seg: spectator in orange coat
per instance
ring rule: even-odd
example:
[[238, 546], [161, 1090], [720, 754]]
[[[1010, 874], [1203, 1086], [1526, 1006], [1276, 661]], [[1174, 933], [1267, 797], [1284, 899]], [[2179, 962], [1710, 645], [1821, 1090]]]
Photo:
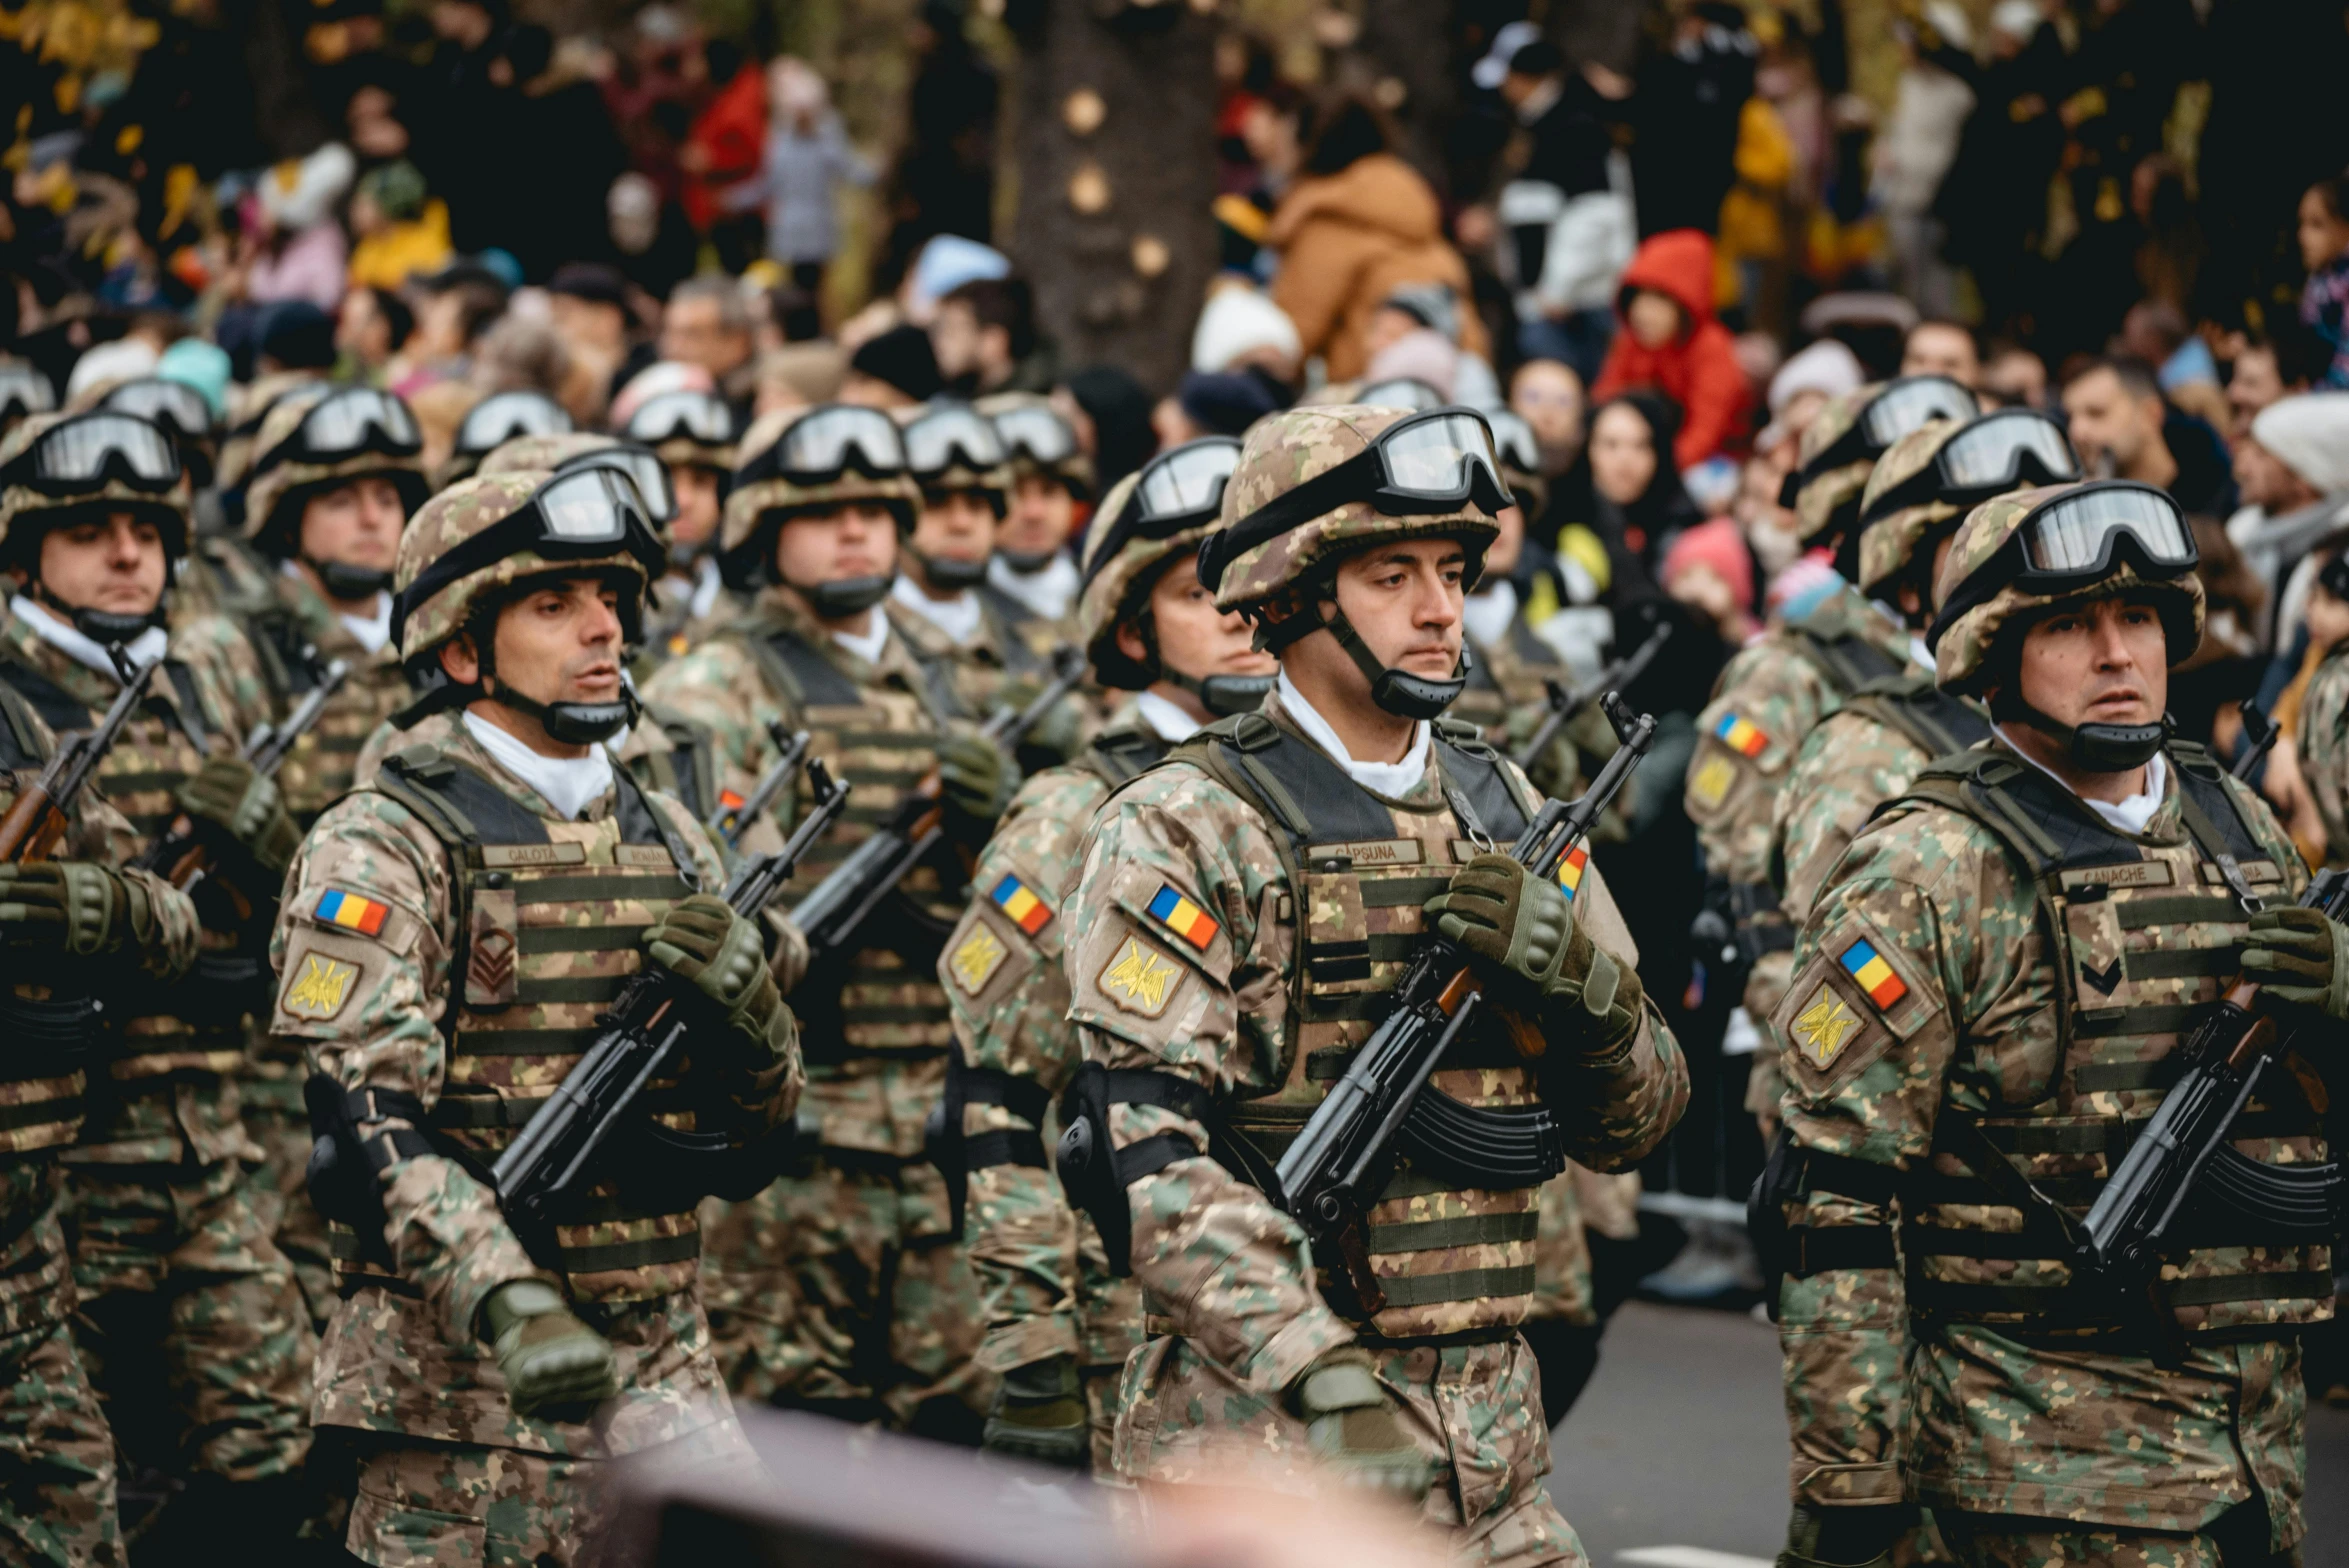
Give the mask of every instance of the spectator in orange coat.
[[1735, 357], [1732, 336], [1713, 316], [1714, 258], [1712, 240], [1700, 230], [1674, 230], [1654, 235], [1642, 243], [1620, 282], [1616, 305], [1621, 324], [1591, 395], [1595, 403], [1636, 388], [1655, 388], [1681, 409], [1684, 420], [1673, 444], [1674, 466], [1684, 470], [1715, 454], [1742, 445], [1753, 391]]

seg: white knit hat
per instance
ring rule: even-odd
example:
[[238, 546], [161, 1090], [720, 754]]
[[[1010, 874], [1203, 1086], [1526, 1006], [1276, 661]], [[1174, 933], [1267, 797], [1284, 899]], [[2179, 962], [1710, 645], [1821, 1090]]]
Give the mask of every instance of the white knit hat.
[[2284, 397], [2260, 412], [2252, 421], [2251, 437], [2312, 488], [2327, 496], [2349, 491], [2349, 391], [2319, 391]]
[[1260, 290], [1235, 282], [1219, 289], [1208, 298], [1196, 324], [1191, 351], [1191, 369], [1211, 373], [1226, 371], [1244, 356], [1264, 349], [1274, 350], [1293, 364], [1302, 359], [1302, 343], [1296, 327], [1288, 315]]

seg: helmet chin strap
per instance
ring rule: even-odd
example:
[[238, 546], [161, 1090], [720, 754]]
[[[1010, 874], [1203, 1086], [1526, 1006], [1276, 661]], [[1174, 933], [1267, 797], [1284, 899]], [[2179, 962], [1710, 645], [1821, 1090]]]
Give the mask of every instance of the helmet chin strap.
[[811, 586], [783, 580], [783, 584], [801, 596], [820, 619], [835, 620], [862, 613], [878, 604], [888, 595], [893, 579], [891, 575], [877, 574], [842, 579]]
[[1148, 664], [1154, 677], [1194, 696], [1212, 717], [1221, 718], [1254, 711], [1276, 684], [1276, 675], [1249, 676], [1221, 674], [1198, 677], [1173, 669], [1164, 658], [1158, 642], [1154, 616], [1146, 607], [1137, 622]]
[[635, 724], [642, 710], [632, 682], [623, 670], [618, 700], [599, 703], [560, 701], [550, 703], [528, 696], [498, 679], [494, 664], [494, 641], [479, 645], [479, 668], [472, 692], [537, 720], [551, 739], [560, 744], [586, 746], [606, 741]]
[[389, 570], [351, 565], [346, 563], [322, 561], [304, 553], [298, 559], [317, 576], [326, 596], [340, 602], [354, 602], [371, 599], [392, 588], [395, 574]]
[[1037, 551], [1014, 550], [999, 546], [994, 551], [995, 556], [1003, 560], [1008, 569], [1021, 576], [1033, 576], [1046, 570], [1061, 552], [1056, 548]]
[[1453, 677], [1435, 681], [1383, 665], [1332, 598], [1333, 614], [1321, 624], [1347, 653], [1369, 683], [1372, 700], [1381, 709], [1395, 715], [1416, 720], [1431, 720], [1442, 714], [1463, 692], [1474, 659], [1464, 638]]
[[77, 632], [103, 646], [128, 643], [150, 628], [165, 625], [168, 586], [152, 610], [143, 614], [130, 614], [69, 605], [57, 597], [37, 576], [29, 589], [36, 602], [67, 620]]
[[2068, 725], [2016, 695], [2003, 694], [1993, 704], [1994, 716], [2002, 722], [2021, 722], [2062, 743], [2072, 766], [2084, 773], [2111, 774], [2128, 772], [2146, 765], [2168, 743], [2174, 732], [2174, 721], [2166, 711], [2156, 723], [2137, 725], [2102, 723]]
[[985, 580], [987, 562], [985, 558], [973, 562], [927, 555], [915, 549], [909, 541], [904, 552], [918, 565], [931, 586], [940, 590], [957, 592], [977, 587]]

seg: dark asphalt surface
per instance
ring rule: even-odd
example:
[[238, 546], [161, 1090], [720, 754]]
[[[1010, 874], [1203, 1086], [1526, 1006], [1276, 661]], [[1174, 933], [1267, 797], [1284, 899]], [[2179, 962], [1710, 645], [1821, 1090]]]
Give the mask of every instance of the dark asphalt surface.
[[[1599, 1568], [1613, 1568], [1624, 1550], [1684, 1545], [1769, 1561], [1784, 1540], [1787, 1465], [1775, 1329], [1726, 1312], [1663, 1307], [1634, 1301], [1612, 1320], [1593, 1382], [1554, 1438], [1553, 1493]], [[2309, 1523], [2303, 1568], [2349, 1568], [2349, 1412], [2319, 1406], [2310, 1413]]]

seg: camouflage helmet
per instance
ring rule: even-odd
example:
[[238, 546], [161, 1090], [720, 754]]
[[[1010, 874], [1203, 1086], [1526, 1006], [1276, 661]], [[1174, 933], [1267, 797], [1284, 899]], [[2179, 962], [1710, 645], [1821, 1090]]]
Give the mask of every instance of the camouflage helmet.
[[733, 411], [717, 393], [694, 389], [679, 389], [653, 395], [632, 411], [619, 433], [626, 439], [648, 447], [668, 466], [710, 468], [727, 475], [735, 465], [737, 450]]
[[1102, 684], [1123, 689], [1141, 689], [1164, 674], [1128, 657], [1116, 644], [1117, 628], [1134, 617], [1171, 562], [1195, 550], [1221, 524], [1220, 500], [1242, 444], [1229, 436], [1210, 436], [1170, 449], [1111, 487], [1087, 532], [1081, 565], [1083, 585], [1078, 607], [1079, 640]]
[[258, 377], [240, 391], [232, 389], [228, 427], [221, 437], [215, 465], [216, 485], [224, 492], [240, 491], [250, 475], [260, 428], [270, 411], [286, 398], [303, 397], [314, 403], [333, 388], [313, 370], [276, 371]]
[[1978, 412], [1978, 402], [1970, 391], [1945, 375], [1916, 375], [1870, 384], [1829, 400], [1803, 434], [1797, 468], [1780, 500], [1797, 511], [1800, 537], [1807, 542], [1850, 528], [1872, 464], [1900, 437], [1933, 420], [1963, 420]]
[[721, 515], [719, 542], [722, 562], [736, 583], [750, 583], [763, 575], [769, 563], [774, 528], [789, 517], [858, 502], [876, 503], [891, 512], [903, 533], [912, 530], [921, 493], [903, 470], [874, 477], [849, 467], [822, 481], [795, 480], [779, 469], [780, 448], [797, 425], [851, 405], [827, 404], [810, 409], [776, 410], [756, 420], [738, 444], [736, 470]]
[[420, 602], [410, 602], [417, 581], [448, 553], [525, 508], [556, 475], [547, 470], [510, 470], [462, 480], [433, 496], [413, 518], [401, 538], [395, 570], [395, 642], [410, 665], [465, 629], [472, 617], [511, 585], [536, 576], [615, 572], [625, 576], [633, 586], [623, 595], [621, 618], [630, 641], [638, 635], [644, 597], [650, 578], [644, 559], [619, 545], [608, 555], [557, 559], [524, 547], [429, 591]]
[[994, 422], [1007, 453], [1011, 481], [1038, 475], [1057, 480], [1081, 501], [1093, 496], [1096, 479], [1093, 461], [1084, 451], [1076, 433], [1045, 395], [1010, 391], [976, 399], [974, 409]]
[[[1371, 542], [1443, 537], [1462, 539], [1475, 561], [1499, 531], [1495, 516], [1471, 503], [1457, 510], [1424, 515], [1389, 516], [1378, 511], [1370, 501], [1355, 499], [1221, 559], [1214, 587], [1219, 610], [1257, 612], [1290, 597], [1297, 586], [1327, 572], [1342, 557]], [[1404, 410], [1357, 404], [1300, 407], [1265, 417], [1249, 430], [1222, 505], [1221, 529], [1231, 529], [1280, 496], [1366, 452], [1386, 429], [1416, 416]]]
[[[50, 527], [91, 509], [127, 510], [150, 519], [160, 527], [167, 555], [176, 560], [187, 553], [191, 494], [189, 482], [168, 431], [130, 414], [48, 412], [31, 415], [0, 436], [0, 559], [16, 556]], [[56, 495], [35, 487], [12, 469], [41, 436], [69, 422], [96, 418], [124, 420], [153, 433], [179, 473], [167, 490], [158, 491], [137, 486], [110, 471], [96, 489]]]
[[1907, 571], [1920, 553], [1968, 509], [1963, 504], [1935, 499], [1895, 508], [1881, 516], [1873, 515], [1881, 497], [1928, 468], [1944, 443], [1963, 425], [1939, 420], [1901, 437], [1873, 466], [1861, 497], [1858, 587], [1865, 594], [1882, 598]]
[[[907, 439], [908, 470], [923, 496], [966, 490], [979, 491], [1000, 519], [1007, 513], [1007, 497], [1013, 482], [1013, 468], [995, 424], [968, 404], [943, 399], [891, 412]], [[933, 424], [959, 426], [965, 434], [950, 439], [943, 454], [945, 461], [924, 464], [916, 448], [922, 438], [916, 428]], [[984, 445], [986, 452], [972, 451], [974, 445]]]
[[1799, 443], [1796, 467], [1786, 482], [1793, 491], [1792, 506], [1798, 516], [1798, 538], [1808, 544], [1827, 534], [1844, 510], [1862, 494], [1875, 460], [1864, 457], [1817, 473], [1811, 472], [1815, 458], [1851, 430], [1866, 406], [1885, 383], [1872, 383], [1829, 398], [1805, 429]]
[[1930, 551], [1973, 506], [2011, 490], [2066, 483], [2081, 476], [2078, 461], [2057, 421], [2033, 409], [2001, 408], [1963, 420], [1933, 420], [1901, 437], [1876, 463], [1861, 500], [1857, 587], [1874, 597], [1886, 597], [1905, 579], [1929, 595], [1933, 575]]
[[545, 393], [526, 388], [491, 392], [476, 399], [459, 420], [450, 452], [438, 472], [436, 489], [482, 471], [488, 455], [501, 447], [531, 435], [552, 435], [571, 431], [576, 427], [568, 411]]
[[584, 465], [609, 466], [627, 474], [648, 507], [655, 527], [664, 530], [677, 514], [673, 491], [664, 465], [648, 447], [605, 434], [587, 431], [518, 436], [496, 447], [482, 458], [477, 474], [540, 470], [563, 471]]
[[[2008, 548], [2025, 521], [2042, 507], [2068, 495], [2107, 489], [2160, 496], [2160, 492], [2128, 482], [2092, 481], [2087, 483], [2029, 488], [1980, 503], [1962, 521], [1933, 586], [1937, 617], [1927, 640], [1935, 652], [1937, 685], [1962, 694], [1978, 695], [2013, 657], [2013, 643], [2040, 612], [2058, 605], [2111, 597], [2124, 592], [2152, 600], [2161, 612], [2172, 665], [2191, 655], [2199, 644], [2204, 620], [2205, 594], [2200, 578], [2190, 569], [2173, 576], [2149, 576], [2129, 560], [2116, 556], [2097, 580], [2056, 592], [2010, 581], [1956, 605], [1956, 597], [1970, 580], [2014, 558]], [[1955, 605], [1955, 617], [1942, 612]], [[2181, 513], [2176, 526], [2187, 528]]]
[[404, 412], [406, 406], [395, 395], [368, 388], [331, 387], [320, 384], [298, 387], [269, 406], [254, 439], [244, 501], [244, 537], [269, 553], [285, 556], [294, 553], [302, 510], [310, 499], [337, 486], [370, 477], [386, 479], [398, 490], [404, 513], [412, 515], [431, 491], [419, 451], [391, 452], [368, 446], [344, 455], [315, 457], [296, 449], [309, 417], [331, 399], [358, 394], [389, 399]]

